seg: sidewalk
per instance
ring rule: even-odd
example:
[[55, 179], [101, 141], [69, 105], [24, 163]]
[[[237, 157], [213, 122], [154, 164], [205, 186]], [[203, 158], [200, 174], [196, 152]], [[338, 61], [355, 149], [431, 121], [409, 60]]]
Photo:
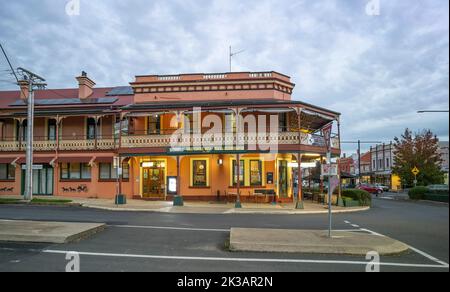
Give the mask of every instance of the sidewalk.
[[[116, 211], [154, 212], [165, 213], [207, 214], [270, 214], [291, 215], [328, 214], [327, 206], [309, 201], [304, 201], [304, 210], [296, 210], [293, 203], [272, 205], [270, 204], [242, 203], [242, 209], [236, 209], [233, 203], [201, 202], [185, 202], [183, 207], [174, 207], [172, 202], [164, 201], [148, 201], [127, 199], [127, 205], [115, 205], [114, 199], [95, 199], [68, 197], [41, 197], [37, 196], [34, 198], [39, 198], [51, 200], [65, 199], [73, 201], [68, 205], [82, 206], [88, 208]], [[362, 207], [348, 208], [333, 206], [333, 213], [344, 213], [365, 211], [370, 209], [370, 207]], [[0, 198], [23, 199], [19, 196], [1, 196]]]
[[[84, 207], [108, 210], [117, 211], [146, 211], [166, 213], [184, 213], [207, 214], [283, 214], [287, 215], [300, 214], [328, 214], [328, 209], [324, 205], [305, 201], [303, 210], [294, 210], [294, 204], [275, 204], [277, 205], [267, 204], [242, 203], [242, 209], [236, 209], [233, 203], [197, 202], [185, 202], [183, 207], [174, 207], [172, 202], [158, 201], [157, 202], [137, 200], [128, 200], [126, 205], [116, 206], [113, 200], [99, 199], [90, 199], [70, 198], [75, 204], [80, 204]], [[333, 206], [333, 213], [341, 213], [365, 211], [371, 209], [368, 207], [364, 207], [348, 208]]]

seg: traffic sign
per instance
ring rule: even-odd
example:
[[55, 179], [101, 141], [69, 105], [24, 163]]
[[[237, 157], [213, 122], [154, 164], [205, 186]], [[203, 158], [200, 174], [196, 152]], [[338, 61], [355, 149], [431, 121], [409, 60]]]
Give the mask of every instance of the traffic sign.
[[415, 166], [412, 170], [412, 172], [416, 177], [420, 172], [420, 170], [416, 167]]

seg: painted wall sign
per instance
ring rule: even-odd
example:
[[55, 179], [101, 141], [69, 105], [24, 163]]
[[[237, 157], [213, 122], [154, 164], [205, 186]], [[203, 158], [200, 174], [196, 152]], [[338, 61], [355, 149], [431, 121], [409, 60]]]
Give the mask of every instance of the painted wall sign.
[[77, 192], [78, 193], [83, 193], [81, 192], [87, 193], [88, 191], [88, 187], [85, 185], [79, 185], [79, 186], [75, 188], [71, 187], [64, 187], [62, 188], [63, 192], [68, 193], [73, 193]]
[[5, 187], [4, 188], [0, 188], [0, 192], [13, 192], [14, 191], [14, 187], [9, 187], [11, 188]]

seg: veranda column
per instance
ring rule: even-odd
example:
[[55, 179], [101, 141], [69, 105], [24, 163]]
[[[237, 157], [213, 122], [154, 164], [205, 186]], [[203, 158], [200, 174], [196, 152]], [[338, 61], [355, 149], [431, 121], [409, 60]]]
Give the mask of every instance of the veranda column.
[[302, 184], [302, 172], [301, 163], [302, 159], [301, 148], [301, 137], [301, 114], [302, 110], [301, 108], [297, 108], [296, 110], [298, 118], [298, 128], [299, 140], [298, 161], [298, 181], [297, 185], [298, 190], [296, 203], [295, 206], [296, 209], [304, 209], [303, 197]]
[[177, 187], [176, 191], [177, 193], [173, 200], [173, 205], [176, 206], [184, 206], [184, 201], [182, 196], [181, 195], [181, 179], [180, 166], [181, 168], [180, 161], [180, 157], [178, 154], [176, 158], [177, 170]]
[[240, 198], [240, 155], [239, 152], [236, 156], [236, 168], [237, 180], [236, 184], [237, 192], [237, 200], [236, 198], [235, 208], [242, 208], [242, 206]]

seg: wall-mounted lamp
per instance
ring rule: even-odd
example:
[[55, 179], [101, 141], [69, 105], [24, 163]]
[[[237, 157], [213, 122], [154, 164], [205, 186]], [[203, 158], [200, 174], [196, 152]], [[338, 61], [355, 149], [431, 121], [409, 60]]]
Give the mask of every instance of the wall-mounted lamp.
[[223, 159], [221, 158], [219, 158], [217, 163], [218, 163], [219, 166], [222, 166], [223, 164]]

